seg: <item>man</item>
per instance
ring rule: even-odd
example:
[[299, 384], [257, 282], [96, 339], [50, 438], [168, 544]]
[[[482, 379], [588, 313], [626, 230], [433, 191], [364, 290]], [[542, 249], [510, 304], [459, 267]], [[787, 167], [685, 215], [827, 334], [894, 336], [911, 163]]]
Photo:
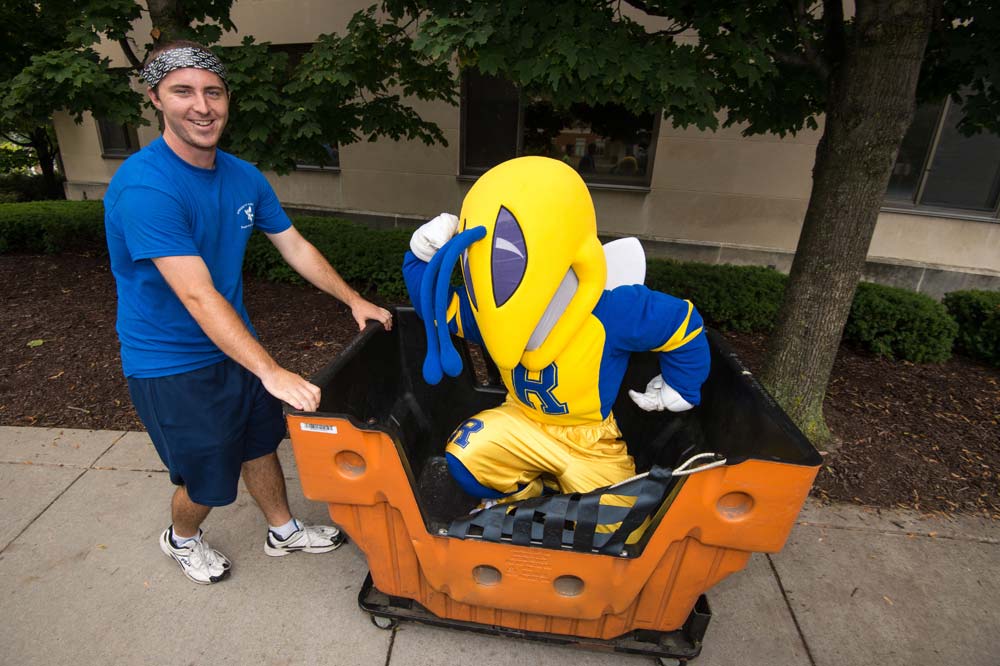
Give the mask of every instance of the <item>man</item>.
[[242, 300], [242, 262], [247, 241], [255, 226], [265, 233], [289, 264], [311, 283], [347, 304], [360, 328], [371, 318], [391, 327], [390, 312], [363, 299], [293, 227], [264, 176], [253, 166], [216, 148], [228, 118], [229, 96], [225, 70], [216, 55], [194, 42], [174, 42], [153, 50], [142, 73], [150, 100], [163, 117], [163, 135], [127, 160], [114, 176], [105, 197], [107, 239], [118, 296], [118, 331], [123, 365], [132, 400], [177, 488], [172, 499], [172, 524], [160, 535], [160, 547], [196, 584], [216, 583], [229, 573], [230, 561], [204, 541], [200, 527], [212, 507], [233, 503], [241, 476], [270, 526], [263, 545], [268, 556], [282, 556], [297, 551], [320, 553], [336, 549], [345, 539], [336, 527], [305, 526], [290, 514], [282, 471], [275, 452], [285, 430], [280, 400], [299, 410], [317, 410], [321, 390], [300, 376], [279, 366], [258, 342]]

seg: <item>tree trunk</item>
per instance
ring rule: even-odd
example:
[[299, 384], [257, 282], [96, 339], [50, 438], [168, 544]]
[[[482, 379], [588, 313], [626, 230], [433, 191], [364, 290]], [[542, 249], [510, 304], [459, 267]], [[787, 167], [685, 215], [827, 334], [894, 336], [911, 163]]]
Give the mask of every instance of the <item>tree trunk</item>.
[[913, 117], [918, 77], [933, 18], [941, 0], [858, 0], [854, 29], [847, 42], [842, 63], [831, 72], [825, 128], [816, 153], [812, 190], [784, 299], [761, 380], [803, 432], [821, 447], [833, 444], [822, 413], [824, 395], [856, 288], [862, 274], [874, 229], [900, 143]]
[[156, 45], [176, 39], [181, 32], [189, 27], [189, 22], [178, 0], [148, 0], [148, 7], [152, 24], [151, 36]]
[[55, 177], [54, 164], [55, 155], [46, 128], [36, 128], [32, 133], [30, 139], [31, 148], [35, 151], [39, 166], [42, 172], [43, 180], [48, 198], [57, 199], [64, 199], [64, 194]]

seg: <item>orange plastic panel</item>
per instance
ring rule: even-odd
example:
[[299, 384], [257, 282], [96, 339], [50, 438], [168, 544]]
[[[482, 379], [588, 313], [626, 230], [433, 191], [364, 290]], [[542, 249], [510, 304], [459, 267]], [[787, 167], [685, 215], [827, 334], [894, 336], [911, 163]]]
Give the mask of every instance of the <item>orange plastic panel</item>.
[[755, 460], [695, 474], [687, 478], [639, 557], [628, 558], [459, 539], [428, 533], [395, 443], [386, 432], [356, 428], [347, 419], [289, 414], [288, 424], [304, 492], [307, 498], [328, 503], [330, 515], [366, 555], [375, 586], [386, 594], [415, 600], [439, 617], [535, 631], [609, 640], [636, 629], [667, 631], [681, 627], [700, 595], [733, 572], [745, 567], [751, 552], [776, 552], [782, 548], [819, 468]]

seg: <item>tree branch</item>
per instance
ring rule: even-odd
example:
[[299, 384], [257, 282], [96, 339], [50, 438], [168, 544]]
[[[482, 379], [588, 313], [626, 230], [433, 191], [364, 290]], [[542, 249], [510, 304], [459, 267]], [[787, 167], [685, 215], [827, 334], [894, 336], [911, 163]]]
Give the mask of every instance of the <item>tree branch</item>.
[[132, 49], [126, 37], [118, 40], [119, 45], [120, 45], [125, 56], [133, 68], [137, 71], [142, 71], [143, 63], [138, 58]]
[[675, 24], [676, 27], [648, 33], [647, 34], [651, 36], [675, 36], [680, 34], [691, 27], [689, 24]]
[[5, 133], [0, 133], [0, 137], [1, 136], [8, 141], [14, 144], [22, 147], [27, 148], [31, 147], [32, 143], [26, 143], [15, 139], [8, 134], [4, 132]]
[[774, 60], [780, 63], [792, 66], [810, 69], [815, 69], [814, 64], [802, 54], [798, 53], [778, 52], [773, 53]]
[[[786, 3], [786, 7], [790, 13], [795, 27], [797, 36], [801, 40], [804, 51], [804, 58], [807, 65], [813, 69], [825, 80], [829, 78], [830, 72], [830, 64], [822, 54], [816, 50], [816, 45], [811, 38], [810, 31], [806, 24], [810, 17], [809, 13], [803, 0], [796, 0], [794, 7], [790, 3]], [[776, 54], [776, 59], [781, 61]]]
[[828, 60], [838, 64], [842, 59], [845, 46], [844, 18], [842, 0], [823, 0], [824, 40], [827, 48]]
[[665, 17], [670, 18], [668, 14], [661, 11], [653, 11], [644, 0], [624, 0], [625, 3], [651, 16]]

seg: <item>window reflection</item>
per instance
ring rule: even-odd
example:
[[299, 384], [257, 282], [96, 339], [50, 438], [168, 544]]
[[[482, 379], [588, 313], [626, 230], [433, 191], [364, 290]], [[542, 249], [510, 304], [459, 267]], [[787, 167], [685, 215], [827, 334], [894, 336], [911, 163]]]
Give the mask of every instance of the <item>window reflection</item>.
[[995, 214], [1000, 200], [1000, 135], [984, 131], [966, 138], [958, 131], [957, 126], [964, 116], [961, 105], [947, 101], [919, 106], [901, 145], [886, 194], [887, 202], [915, 208], [946, 209]]
[[505, 80], [468, 71], [463, 75], [463, 134], [461, 171], [465, 174], [479, 174], [501, 162], [519, 155], [539, 155], [561, 160], [576, 169], [588, 183], [648, 186], [652, 165], [652, 154], [657, 114], [635, 114], [618, 105], [573, 104], [567, 109], [558, 109], [545, 99], [524, 100], [517, 88]]

